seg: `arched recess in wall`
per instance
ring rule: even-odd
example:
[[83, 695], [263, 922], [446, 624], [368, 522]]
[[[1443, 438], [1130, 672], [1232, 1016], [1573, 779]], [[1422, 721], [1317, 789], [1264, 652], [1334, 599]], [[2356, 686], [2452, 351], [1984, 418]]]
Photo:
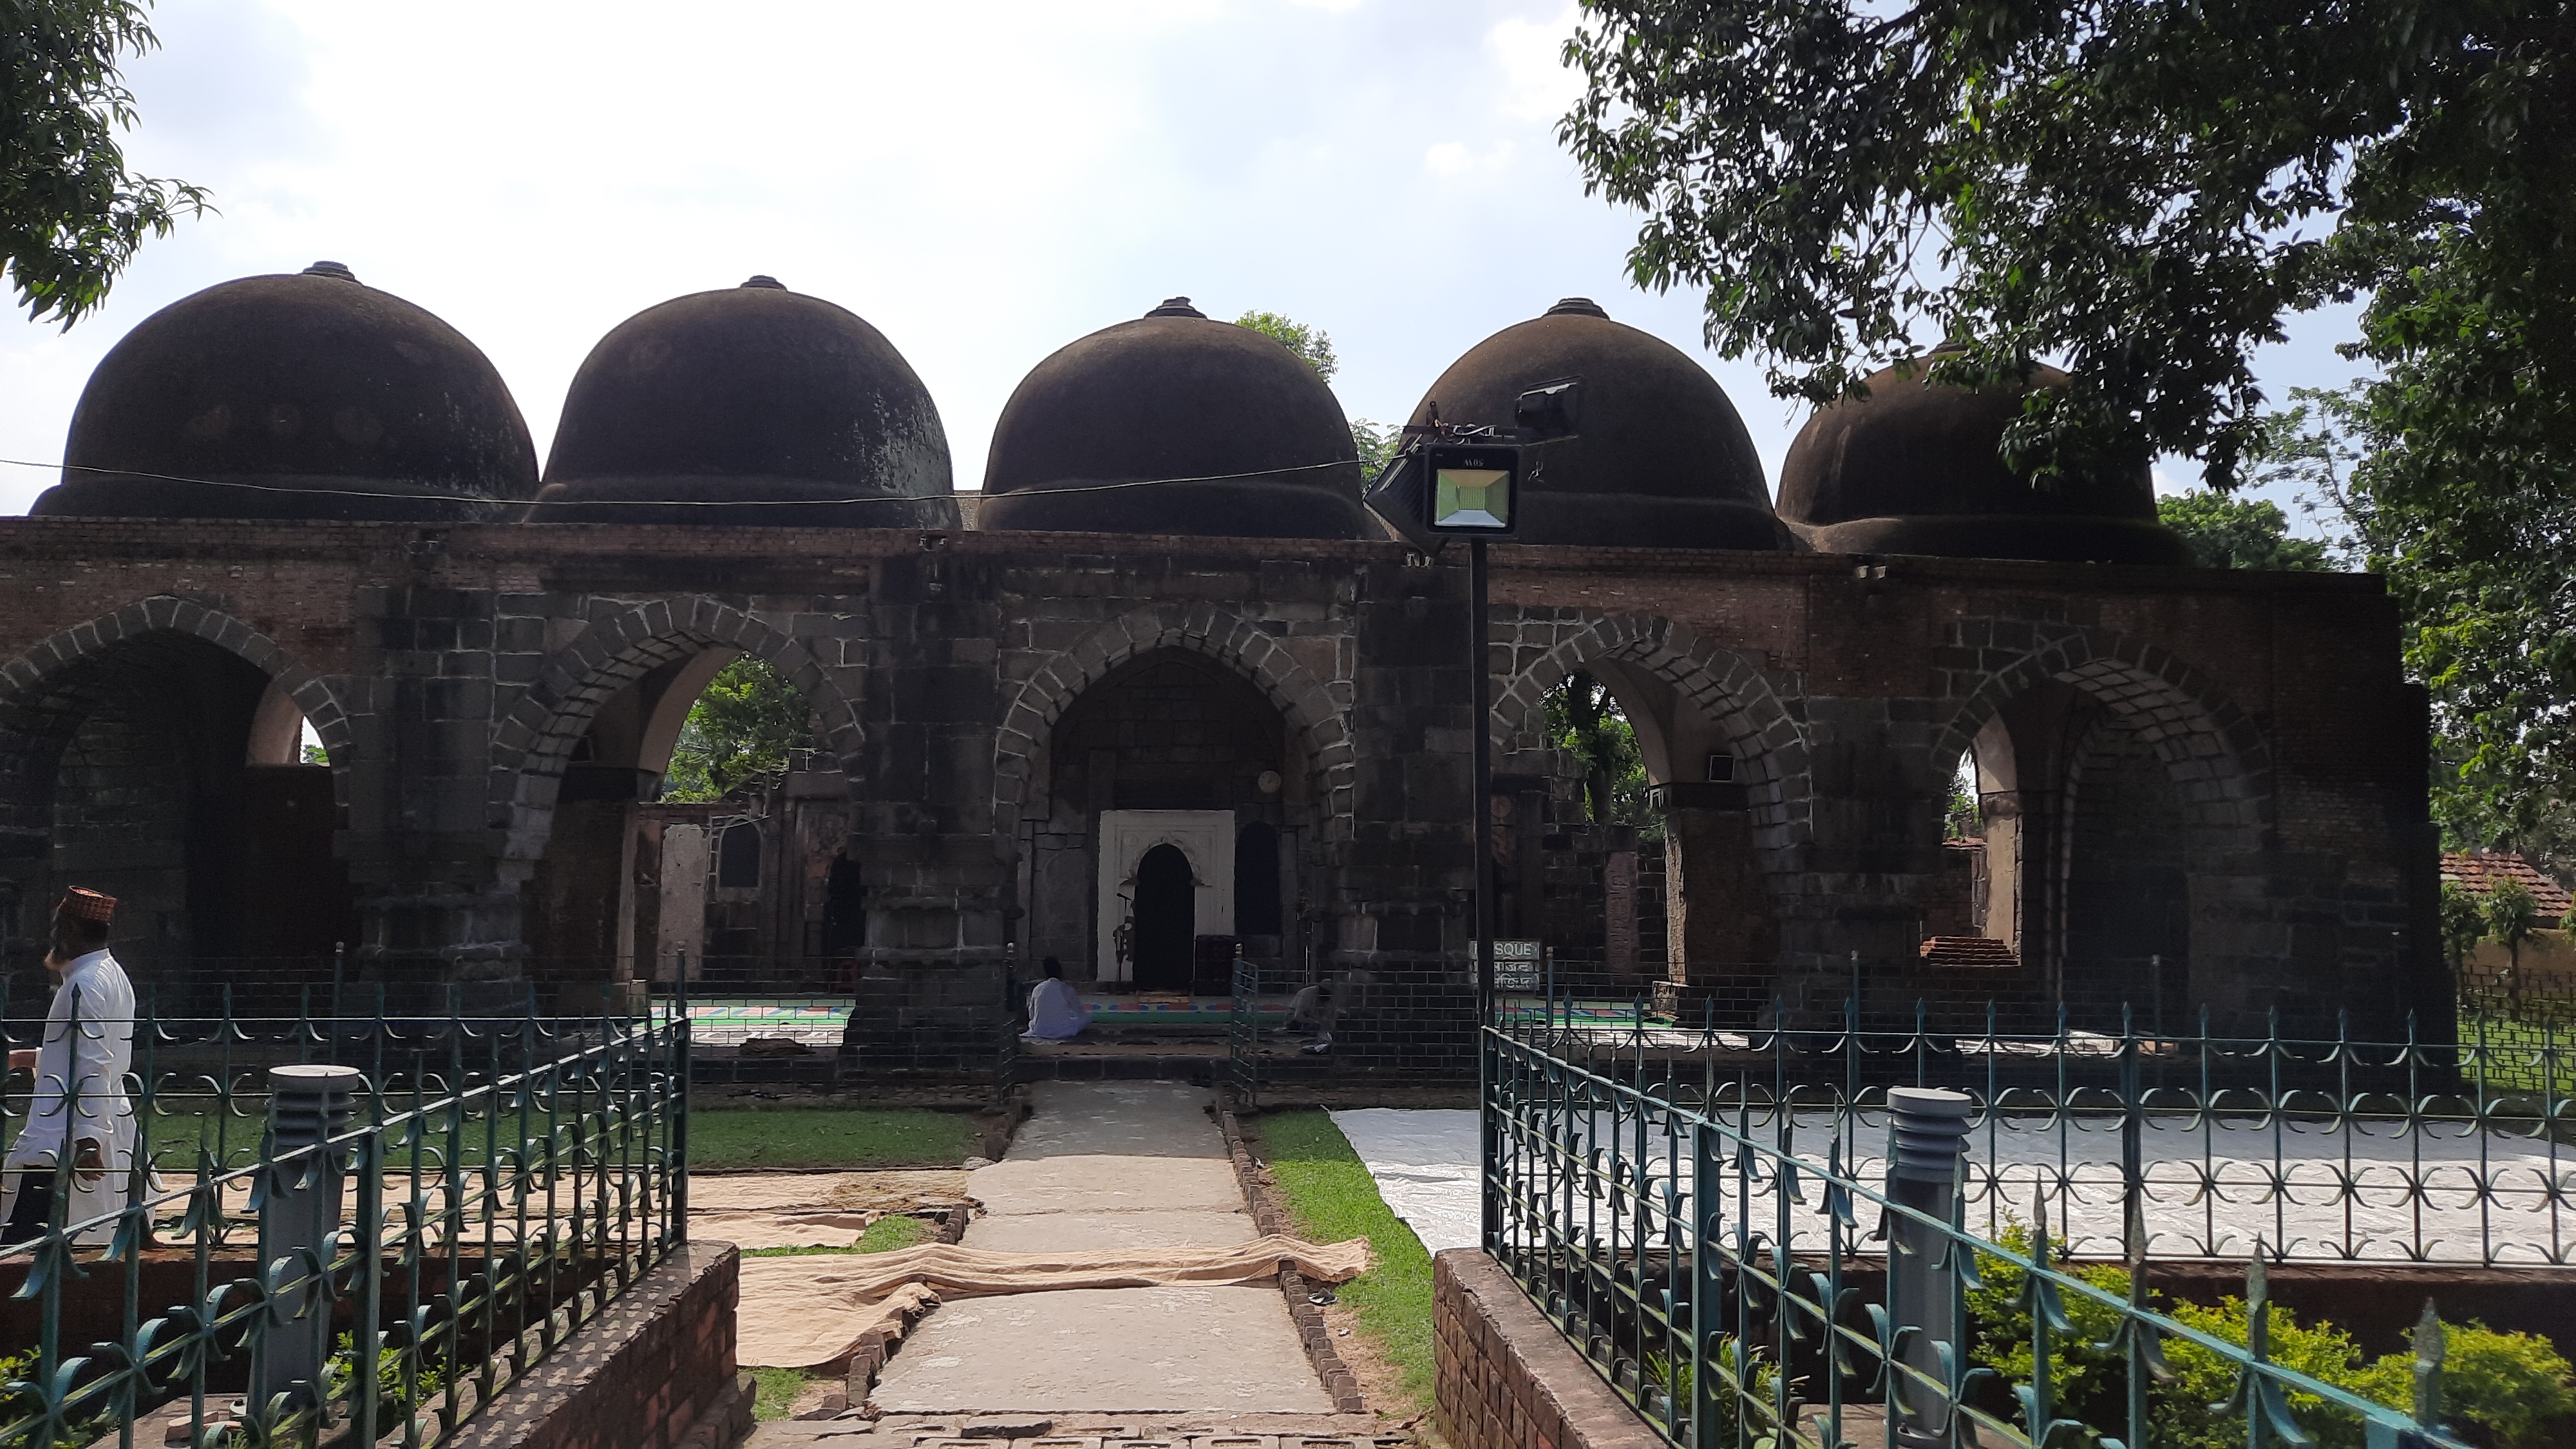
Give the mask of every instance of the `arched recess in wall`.
[[[120, 899], [113, 944], [140, 979], [168, 989], [329, 979], [332, 946], [355, 938], [355, 900], [335, 851], [351, 745], [347, 720], [328, 686], [257, 628], [198, 603], [165, 594], [60, 632], [0, 666], [0, 938], [11, 963], [29, 961], [50, 900], [71, 884], [102, 890]], [[331, 757], [328, 768], [258, 758], [252, 746], [264, 718], [300, 742], [307, 719]]]
[[[1803, 733], [1759, 667], [1745, 656], [1710, 644], [1679, 623], [1651, 615], [1595, 617], [1532, 652], [1499, 691], [1493, 725], [1498, 774], [1547, 752], [1546, 698], [1579, 669], [1608, 685], [1637, 733], [1649, 777], [1666, 797], [1666, 964], [1671, 980], [1713, 1002], [1719, 1020], [1740, 1025], [1767, 1001], [1780, 944], [1779, 926], [1810, 825], [1808, 751]], [[1529, 831], [1510, 836], [1521, 860], [1496, 862], [1503, 873], [1532, 871]], [[1497, 610], [1496, 633], [1505, 638], [1520, 622]]]
[[[1732, 783], [1742, 785], [1767, 872], [1793, 871], [1795, 850], [1810, 837], [1809, 764], [1805, 736], [1761, 669], [1745, 656], [1703, 641], [1685, 625], [1653, 615], [1599, 617], [1528, 658], [1507, 680], [1498, 680], [1492, 739], [1498, 768], [1546, 749], [1545, 698], [1577, 670], [1588, 670], [1611, 686], [1639, 733], [1650, 779], [1659, 784], [1707, 780], [1710, 755], [1723, 755]], [[1686, 736], [1671, 727], [1678, 703], [1707, 731]], [[1512, 624], [1497, 610], [1497, 633]], [[1692, 748], [1703, 737], [1718, 748]]]
[[[2051, 1011], [2062, 1004], [2077, 1027], [2117, 1031], [2125, 1004], [2143, 1029], [2178, 1028], [2204, 1003], [2224, 1012], [2249, 1004], [2228, 998], [2222, 983], [2278, 977], [2229, 947], [2212, 927], [2236, 906], [2226, 877], [2266, 848], [2274, 810], [2269, 747], [2256, 723], [2209, 681], [2169, 654], [2104, 630], [1972, 619], [1954, 627], [1953, 645], [1985, 652], [1999, 626], [2039, 642], [2001, 669], [1953, 673], [1949, 693], [1962, 701], [1933, 743], [1932, 773], [1945, 781], [1967, 760], [1976, 780], [1975, 850], [1951, 862], [1962, 881], [1934, 883], [1932, 915], [1957, 914], [1955, 897], [1966, 897], [1973, 940], [1929, 946], [1934, 965], [1977, 965], [1943, 955], [1974, 949], [1992, 958], [1993, 993]], [[1928, 920], [1925, 935], [1946, 935]]]
[[996, 736], [993, 812], [997, 834], [1008, 839], [1025, 803], [1043, 792], [1046, 744], [1058, 719], [1084, 691], [1111, 671], [1142, 654], [1163, 649], [1183, 650], [1216, 660], [1245, 679], [1276, 707], [1300, 740], [1310, 775], [1308, 786], [1326, 818], [1346, 833], [1351, 815], [1354, 766], [1342, 701], [1279, 640], [1235, 614], [1205, 605], [1144, 608], [1107, 623], [1030, 671], [1014, 696]]
[[[1113, 983], [1131, 979], [1118, 943], [1134, 907], [1131, 876], [1142, 852], [1167, 839], [1187, 837], [1192, 857], [1212, 862], [1200, 885], [1199, 933], [1239, 938], [1247, 956], [1276, 959], [1297, 949], [1280, 904], [1322, 884], [1299, 876], [1316, 868], [1326, 843], [1348, 836], [1352, 769], [1343, 715], [1330, 690], [1273, 637], [1222, 611], [1200, 606], [1144, 610], [1110, 623], [1032, 672], [1008, 711], [996, 745], [996, 838], [1015, 860], [1031, 959], [1054, 954], [1078, 974]], [[1247, 831], [1274, 875], [1269, 890], [1245, 890], [1234, 856]], [[1256, 906], [1248, 928], [1234, 913], [1239, 898]]]
[[[493, 794], [496, 820], [508, 823], [507, 859], [522, 863], [531, 975], [587, 992], [619, 983], [669, 978], [685, 958], [691, 977], [824, 990], [832, 923], [852, 906], [834, 895], [833, 860], [849, 834], [850, 787], [844, 764], [859, 747], [856, 709], [839, 682], [786, 633], [711, 599], [681, 598], [638, 607], [599, 607], [580, 636], [553, 656], [498, 726]], [[806, 712], [811, 751], [789, 751], [778, 772], [722, 781], [706, 799], [677, 804], [662, 797], [691, 707], [728, 666], [746, 658], [759, 661], [794, 691]], [[731, 876], [716, 871], [728, 835], [739, 828], [760, 834], [759, 848], [735, 841]], [[754, 886], [739, 883], [747, 861], [760, 877]]]

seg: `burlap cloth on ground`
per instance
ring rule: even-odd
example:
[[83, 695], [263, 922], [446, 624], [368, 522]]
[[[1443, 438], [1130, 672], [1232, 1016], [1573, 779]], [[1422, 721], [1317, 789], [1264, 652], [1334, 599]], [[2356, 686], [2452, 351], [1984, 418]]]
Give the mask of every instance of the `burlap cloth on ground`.
[[743, 1249], [853, 1246], [873, 1219], [890, 1214], [914, 1214], [972, 1206], [965, 1169], [814, 1173], [770, 1173], [693, 1176], [690, 1186], [690, 1232], [695, 1238], [732, 1243]]
[[906, 1213], [951, 1207], [971, 1201], [967, 1188], [968, 1169], [938, 1169], [796, 1173], [693, 1173], [690, 1180], [691, 1210], [778, 1210], [819, 1209]]
[[899, 1336], [906, 1316], [942, 1299], [1071, 1289], [1248, 1284], [1275, 1278], [1284, 1263], [1316, 1282], [1339, 1283], [1356, 1276], [1369, 1265], [1365, 1239], [1321, 1245], [1277, 1235], [1223, 1248], [1170, 1248], [1079, 1254], [1005, 1253], [940, 1243], [878, 1254], [743, 1258], [738, 1315], [738, 1360], [744, 1367], [819, 1368], [841, 1364], [863, 1344]]

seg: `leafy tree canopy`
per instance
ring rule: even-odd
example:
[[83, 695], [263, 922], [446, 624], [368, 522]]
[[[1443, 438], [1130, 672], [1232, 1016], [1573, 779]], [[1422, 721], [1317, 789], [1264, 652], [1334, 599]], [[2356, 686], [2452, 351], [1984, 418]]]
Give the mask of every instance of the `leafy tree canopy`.
[[1338, 370], [1338, 363], [1328, 333], [1274, 312], [1253, 309], [1236, 318], [1236, 324], [1258, 332], [1283, 344], [1314, 368], [1321, 378], [1329, 382]]
[[1546, 698], [1548, 729], [1558, 747], [1572, 753], [1581, 771], [1582, 800], [1587, 817], [1594, 822], [1640, 826], [1651, 839], [1661, 835], [1662, 820], [1652, 803], [1642, 753], [1633, 728], [1608, 686], [1586, 672], [1577, 671]]
[[97, 308], [146, 235], [167, 235], [179, 217], [204, 211], [206, 192], [186, 183], [140, 177], [129, 171], [116, 134], [135, 122], [134, 100], [122, 81], [118, 64], [124, 56], [142, 54], [156, 43], [137, 0], [14, 0], [0, 21], [0, 262], [33, 321], [60, 320], [66, 327]]
[[2198, 490], [2157, 499], [2159, 520], [2184, 540], [2196, 564], [2205, 567], [2319, 571], [2331, 568], [2325, 542], [2288, 535], [2289, 519], [2277, 505], [2267, 500], [2236, 498], [2208, 490]]
[[[1953, 339], [1934, 376], [1959, 384], [2011, 378], [2042, 356], [2069, 366], [2070, 385], [2034, 393], [2004, 443], [2009, 460], [2045, 477], [2174, 452], [2202, 459], [2205, 481], [2223, 493], [2247, 475], [2293, 477], [2342, 506], [2355, 556], [2384, 577], [2407, 625], [2407, 662], [2435, 708], [2435, 812], [2455, 844], [2507, 844], [2562, 863], [2576, 854], [2567, 801], [2576, 795], [2576, 376], [2564, 335], [2576, 298], [2576, 12], [2568, 0], [2256, 0], [2212, 6], [2097, 0], [2045, 6], [1972, 0], [1583, 0], [1586, 18], [1566, 51], [1588, 88], [1559, 126], [1593, 190], [1645, 213], [1629, 266], [1640, 285], [1700, 291], [1708, 340], [1726, 354], [1765, 353], [1776, 390], [1826, 401], [1881, 364]], [[2359, 296], [2369, 299], [2346, 354], [2377, 373], [2343, 391], [2305, 394], [2287, 414], [2267, 412], [2246, 360], [2294, 311]]]
[[786, 770], [790, 751], [812, 745], [811, 711], [805, 698], [785, 676], [763, 660], [745, 655], [720, 671], [694, 704], [683, 725], [666, 778], [663, 799], [690, 802], [717, 800], [753, 775]]
[[[1727, 355], [1764, 352], [1776, 390], [1828, 401], [1876, 366], [1956, 340], [1934, 375], [1956, 383], [2015, 378], [2040, 356], [2064, 360], [2074, 381], [2034, 395], [2005, 441], [2008, 456], [2043, 477], [2174, 452], [2201, 459], [2210, 484], [2230, 488], [2264, 424], [2247, 350], [2281, 336], [2284, 314], [2412, 277], [2427, 241], [2452, 228], [2486, 229], [2499, 205], [2562, 237], [2576, 175], [2569, 5], [2551, 0], [2263, 0], [2209, 6], [2114, 0], [2031, 6], [2006, 0], [1584, 0], [1585, 19], [1566, 51], [1588, 89], [1559, 126], [1593, 191], [1646, 213], [1629, 265], [1641, 286], [1701, 290], [1708, 341]], [[2475, 310], [2486, 293], [2428, 278], [2428, 302]]]

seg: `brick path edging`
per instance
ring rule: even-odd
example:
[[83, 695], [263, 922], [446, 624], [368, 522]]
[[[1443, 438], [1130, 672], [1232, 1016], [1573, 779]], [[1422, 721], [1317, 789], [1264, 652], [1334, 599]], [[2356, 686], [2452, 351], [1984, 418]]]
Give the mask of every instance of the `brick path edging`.
[[[1310, 1301], [1312, 1290], [1299, 1272], [1283, 1264], [1277, 1277], [1293, 1323], [1311, 1363], [1335, 1405], [1336, 1413], [1366, 1413], [1366, 1406], [1354, 1376], [1333, 1345], [1332, 1334], [1319, 1307]], [[1257, 1232], [1266, 1235], [1294, 1232], [1267, 1172], [1255, 1166], [1233, 1110], [1222, 1106], [1217, 1109], [1218, 1124]]]

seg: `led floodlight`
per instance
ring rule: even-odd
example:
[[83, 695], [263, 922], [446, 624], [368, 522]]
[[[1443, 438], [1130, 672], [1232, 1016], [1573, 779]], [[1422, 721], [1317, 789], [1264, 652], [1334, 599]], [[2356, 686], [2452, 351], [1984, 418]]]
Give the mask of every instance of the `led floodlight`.
[[1520, 448], [1508, 446], [1434, 446], [1425, 450], [1430, 483], [1426, 524], [1433, 533], [1507, 537], [1513, 532], [1515, 493], [1520, 470]]

